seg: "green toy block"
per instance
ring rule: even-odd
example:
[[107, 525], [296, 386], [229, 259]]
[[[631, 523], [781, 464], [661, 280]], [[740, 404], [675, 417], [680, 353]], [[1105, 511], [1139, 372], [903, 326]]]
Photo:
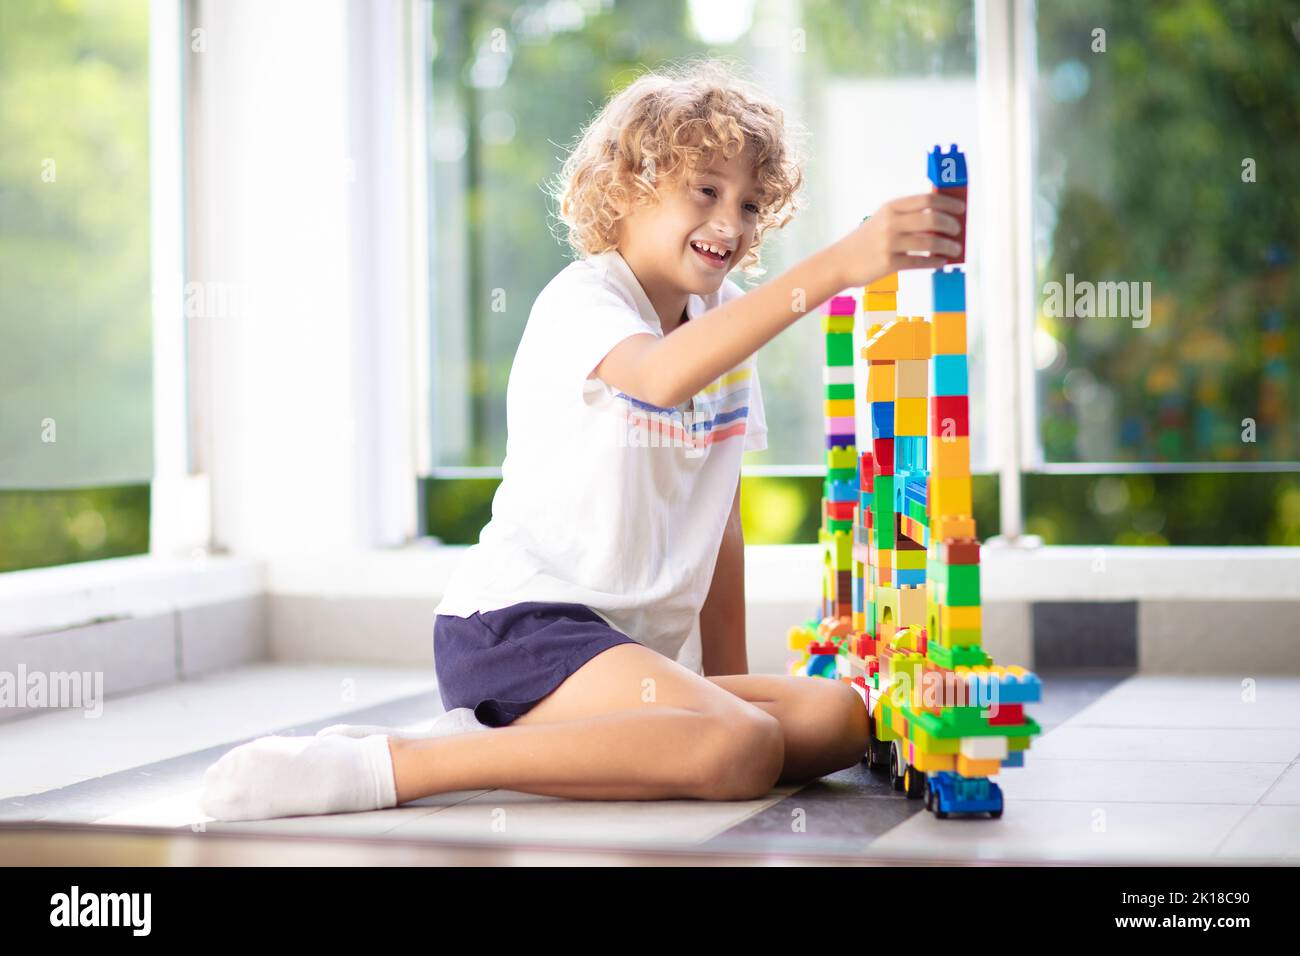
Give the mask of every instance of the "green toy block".
[[928, 578], [937, 584], [945, 584], [947, 589], [945, 603], [950, 606], [979, 606], [981, 602], [980, 579], [980, 564], [964, 564], [952, 565], [937, 561], [930, 561], [927, 566]]
[[992, 662], [980, 647], [961, 646], [953, 648], [943, 646], [935, 640], [929, 640], [927, 634], [927, 657], [938, 666], [950, 669], [960, 666], [986, 666]]
[[831, 366], [850, 366], [854, 364], [853, 333], [827, 333], [826, 338], [826, 365]]
[[855, 389], [853, 384], [830, 384], [825, 386], [825, 398], [829, 400], [846, 399], [853, 399], [855, 396]]

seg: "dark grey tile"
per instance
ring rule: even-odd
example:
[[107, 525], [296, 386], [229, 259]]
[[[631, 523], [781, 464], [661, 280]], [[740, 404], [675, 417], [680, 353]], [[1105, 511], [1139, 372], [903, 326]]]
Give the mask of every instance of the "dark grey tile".
[[[805, 854], [865, 853], [873, 841], [919, 812], [925, 812], [922, 801], [909, 799], [889, 786], [887, 775], [868, 772], [862, 763], [810, 783], [783, 800], [701, 844], [700, 849], [735, 852], [783, 852]], [[1131, 676], [1124, 669], [1087, 669], [1039, 674], [1043, 682], [1043, 700], [1025, 709], [1042, 727], [1044, 732], [1070, 718]], [[1033, 760], [1032, 745], [1027, 759]]]
[[1032, 606], [1032, 627], [1034, 656], [1033, 667], [1036, 672], [1080, 668], [1130, 668], [1136, 670], [1138, 659], [1137, 624], [1137, 602], [1035, 602]]
[[871, 841], [924, 809], [921, 800], [908, 800], [902, 793], [893, 791], [885, 774], [871, 773], [862, 763], [809, 783], [795, 793], [700, 845], [701, 850], [785, 851], [799, 853], [838, 853], [864, 851]]

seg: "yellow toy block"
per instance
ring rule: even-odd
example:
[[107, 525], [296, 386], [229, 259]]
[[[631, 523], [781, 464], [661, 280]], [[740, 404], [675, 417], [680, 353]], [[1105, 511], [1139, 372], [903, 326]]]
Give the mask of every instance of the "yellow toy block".
[[894, 587], [881, 585], [876, 590], [877, 637], [885, 637], [878, 628], [888, 623], [890, 630], [888, 637], [893, 637], [893, 629], [898, 623], [900, 610], [898, 589]]
[[855, 320], [853, 315], [822, 315], [822, 331], [825, 333], [838, 333], [853, 332], [855, 327]]
[[894, 556], [896, 565], [899, 569], [912, 570], [925, 570], [927, 562], [927, 556], [924, 550], [918, 549], [914, 550], [896, 550]]
[[831, 532], [819, 527], [818, 532], [818, 542], [823, 545], [824, 563], [834, 572], [851, 570], [852, 564], [852, 534], [847, 531], [839, 531]]
[[919, 626], [900, 624], [895, 633], [891, 642], [896, 650], [919, 653], [909, 653], [909, 660], [914, 656], [920, 658], [919, 647], [921, 630]]
[[873, 293], [892, 292], [896, 293], [899, 289], [899, 281], [897, 272], [883, 277], [871, 283], [864, 287], [864, 292]]
[[945, 478], [949, 477], [970, 476], [970, 449], [969, 438], [965, 436], [958, 436], [945, 440], [930, 440], [929, 445], [929, 463], [932, 477]]
[[940, 630], [973, 630], [982, 628], [982, 608], [978, 606], [960, 606], [938, 605]]
[[893, 401], [896, 387], [896, 365], [892, 363], [870, 364], [868, 373], [867, 386], [867, 401]]
[[966, 312], [934, 312], [930, 327], [930, 343], [933, 354], [963, 354], [967, 353]]
[[851, 618], [853, 631], [863, 631], [866, 627], [866, 616], [865, 612], [853, 612]]
[[896, 370], [896, 386], [894, 390], [894, 398], [925, 398], [928, 394], [928, 363], [924, 360], [911, 359], [898, 361], [895, 366]]
[[927, 418], [927, 400], [923, 397], [912, 398], [897, 398], [894, 403], [894, 421], [893, 428], [895, 436], [926, 436]]
[[912, 731], [914, 743], [924, 752], [930, 755], [945, 755], [955, 758], [960, 748], [960, 738], [939, 738], [931, 736], [921, 726], [913, 726]]
[[807, 627], [801, 626], [794, 626], [789, 629], [787, 637], [787, 648], [794, 651], [807, 651], [810, 644], [816, 636]]
[[896, 291], [886, 292], [869, 292], [864, 294], [863, 304], [865, 311], [891, 311], [896, 309], [896, 302], [897, 296]]
[[850, 417], [855, 415], [855, 399], [828, 399], [824, 400], [824, 412], [827, 417]]
[[932, 473], [928, 485], [927, 506], [931, 517], [958, 515], [968, 515], [972, 512], [971, 501], [971, 479], [969, 475], [953, 477], [935, 477]]
[[857, 451], [853, 445], [846, 448], [832, 448], [827, 451], [826, 462], [829, 469], [857, 468]]

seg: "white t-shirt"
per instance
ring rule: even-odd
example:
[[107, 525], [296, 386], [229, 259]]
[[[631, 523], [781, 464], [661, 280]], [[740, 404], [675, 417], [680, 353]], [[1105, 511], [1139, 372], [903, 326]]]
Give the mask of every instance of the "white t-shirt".
[[[616, 629], [675, 660], [689, 638], [698, 636], [698, 614], [708, 594], [722, 536], [739, 480], [742, 452], [766, 449], [766, 426], [754, 355], [676, 408], [666, 410], [631, 398], [591, 374], [613, 346], [633, 334], [663, 335], [659, 319], [630, 267], [616, 250], [570, 263], [542, 290], [533, 306], [512, 365], [507, 388], [507, 441], [502, 480], [492, 501], [492, 517], [458, 565], [435, 613], [465, 616], [527, 601], [586, 604]], [[728, 278], [714, 295], [688, 298], [688, 320], [744, 293]]]

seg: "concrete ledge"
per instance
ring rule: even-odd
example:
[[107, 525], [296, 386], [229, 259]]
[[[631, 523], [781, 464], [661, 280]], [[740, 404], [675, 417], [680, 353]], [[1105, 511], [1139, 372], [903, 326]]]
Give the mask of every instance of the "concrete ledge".
[[[0, 671], [102, 672], [104, 694], [117, 694], [261, 660], [431, 666], [433, 610], [465, 547], [422, 545], [407, 549], [339, 557], [292, 557], [268, 562], [226, 557], [171, 562], [143, 556], [0, 575]], [[982, 550], [985, 648], [996, 661], [1031, 666], [1112, 666], [1119, 659], [1145, 673], [1219, 673], [1227, 666], [1244, 672], [1300, 674], [1300, 549], [1041, 548], [1033, 552], [987, 546]], [[819, 546], [751, 546], [746, 550], [747, 642], [752, 672], [785, 674], [791, 654], [785, 647], [787, 630], [815, 614], [820, 593]], [[23, 714], [23, 708], [2, 708], [0, 720]]]

